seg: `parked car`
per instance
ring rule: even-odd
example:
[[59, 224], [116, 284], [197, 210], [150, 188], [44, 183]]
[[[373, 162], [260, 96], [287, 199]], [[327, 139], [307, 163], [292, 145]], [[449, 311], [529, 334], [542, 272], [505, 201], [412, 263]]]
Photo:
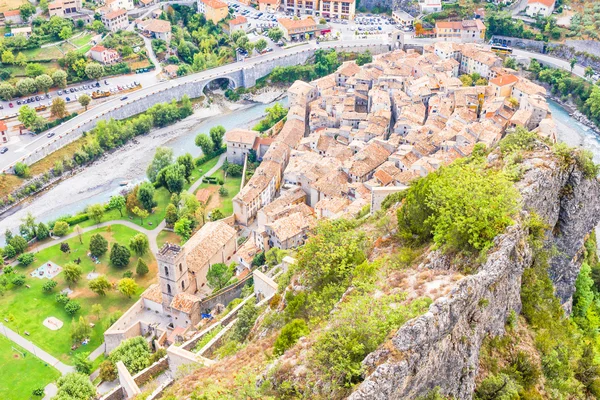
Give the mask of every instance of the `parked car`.
[[21, 100], [18, 100], [16, 101], [17, 105], [21, 105], [22, 101], [21, 103]]
[[48, 138], [50, 138], [54, 136], [55, 134], [55, 132], [49, 132], [47, 135]]
[[4, 147], [0, 149], [0, 154], [4, 154], [4, 153], [8, 152], [8, 148], [6, 147]]
[[57, 93], [58, 95], [62, 95], [63, 93], [60, 89]]
[[119, 99], [122, 101], [124, 101], [128, 99], [128, 96], [125, 96]]
[[70, 102], [70, 100], [71, 102], [70, 97], [66, 97], [65, 101], [66, 99], [66, 102]]
[[13, 103], [9, 103], [9, 107], [11, 108], [15, 107], [13, 105]]

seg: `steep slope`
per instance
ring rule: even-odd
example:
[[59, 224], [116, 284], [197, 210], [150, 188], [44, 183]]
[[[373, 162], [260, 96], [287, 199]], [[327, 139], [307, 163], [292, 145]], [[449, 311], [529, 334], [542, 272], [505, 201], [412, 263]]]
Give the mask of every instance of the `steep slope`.
[[[536, 213], [550, 228], [547, 233], [544, 247], [554, 249], [549, 268], [549, 274], [556, 288], [556, 295], [568, 312], [571, 307], [571, 301], [580, 267], [584, 239], [600, 221], [600, 185], [597, 179], [587, 179], [584, 172], [574, 158], [557, 156], [546, 147], [527, 155], [521, 166], [524, 175], [516, 185], [521, 193], [524, 211], [520, 222], [495, 239], [495, 246], [489, 253], [485, 263], [476, 274], [462, 279], [447, 297], [438, 299], [425, 315], [410, 321], [399, 329], [392, 339], [393, 346], [380, 349], [370, 354], [363, 363], [368, 370], [366, 378], [349, 399], [394, 399], [415, 398], [439, 386], [442, 393], [461, 399], [471, 399], [475, 386], [479, 354], [483, 338], [488, 334], [495, 335], [504, 333], [505, 322], [512, 310], [518, 313], [521, 308], [520, 289], [523, 270], [532, 264], [532, 250], [528, 239], [527, 214]], [[434, 268], [450, 267], [448, 258], [437, 252], [431, 255], [421, 268]], [[495, 152], [488, 158], [492, 163], [500, 156]]]

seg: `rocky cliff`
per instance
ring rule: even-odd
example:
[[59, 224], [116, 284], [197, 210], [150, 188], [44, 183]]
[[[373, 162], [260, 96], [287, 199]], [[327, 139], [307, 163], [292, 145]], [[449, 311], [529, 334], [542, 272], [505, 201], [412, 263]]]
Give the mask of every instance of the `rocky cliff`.
[[[532, 251], [527, 240], [528, 232], [523, 223], [517, 223], [496, 239], [494, 247], [476, 274], [468, 276], [459, 281], [448, 296], [437, 300], [424, 315], [408, 322], [397, 331], [389, 346], [384, 346], [363, 360], [367, 370], [366, 379], [349, 398], [353, 400], [372, 399], [398, 399], [415, 398], [438, 386], [442, 392], [458, 399], [471, 399], [475, 386], [480, 348], [483, 339], [487, 334], [496, 335], [504, 333], [505, 321], [512, 309], [519, 313], [521, 307], [520, 292], [522, 271], [532, 264]], [[567, 165], [545, 149], [534, 153], [523, 162], [526, 172], [517, 185], [521, 193], [523, 202], [523, 221], [529, 212], [536, 212], [549, 226], [546, 238], [546, 246], [553, 249], [549, 272], [556, 288], [556, 293], [566, 310], [570, 310], [575, 281], [579, 272], [581, 252], [585, 238], [600, 221], [600, 183], [595, 179], [585, 179], [582, 171], [573, 163]], [[449, 267], [449, 260], [440, 253], [432, 253], [420, 268], [438, 268]], [[491, 154], [491, 162], [497, 155]]]

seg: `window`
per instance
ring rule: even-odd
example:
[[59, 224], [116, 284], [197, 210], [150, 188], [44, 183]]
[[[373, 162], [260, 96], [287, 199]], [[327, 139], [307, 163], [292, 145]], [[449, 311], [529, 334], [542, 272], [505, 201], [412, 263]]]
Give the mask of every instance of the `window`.
[[169, 271], [167, 266], [165, 266], [164, 269], [165, 273], [165, 277], [166, 275], [168, 278], [169, 274]]
[[185, 290], [185, 282], [183, 281], [181, 282], [182, 290]]
[[172, 293], [171, 288], [169, 284], [167, 284], [167, 293], [170, 295]]
[[179, 267], [179, 271], [182, 272], [182, 265], [180, 262]]

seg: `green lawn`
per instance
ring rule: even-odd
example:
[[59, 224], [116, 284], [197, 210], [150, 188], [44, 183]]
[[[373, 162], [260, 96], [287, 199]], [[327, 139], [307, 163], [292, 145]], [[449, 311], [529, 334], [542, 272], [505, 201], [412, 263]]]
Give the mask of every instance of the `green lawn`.
[[[32, 354], [16, 345], [4, 337], [0, 335], [0, 372], [0, 398], [6, 400], [15, 400], [38, 399], [42, 397], [32, 395], [33, 390], [37, 388], [43, 388], [49, 383], [57, 379], [60, 375], [59, 371], [41, 361]], [[21, 353], [13, 350], [13, 346], [25, 354], [24, 358]]]
[[[48, 352], [67, 364], [71, 363], [71, 356], [75, 353], [92, 351], [102, 343], [103, 335], [109, 316], [116, 312], [123, 312], [135, 302], [139, 295], [156, 278], [156, 262], [150, 252], [143, 257], [151, 271], [146, 275], [140, 278], [134, 274], [134, 278], [140, 286], [136, 295], [131, 298], [127, 298], [114, 289], [103, 296], [96, 295], [88, 289], [87, 273], [94, 271], [106, 275], [111, 282], [119, 281], [126, 270], [134, 271], [137, 257], [132, 255], [128, 267], [121, 269], [108, 265], [109, 252], [100, 258], [100, 264], [95, 264], [87, 255], [90, 237], [96, 233], [100, 233], [108, 240], [110, 245], [115, 242], [126, 245], [137, 232], [124, 226], [114, 225], [86, 233], [82, 236], [83, 246], [79, 242], [79, 237], [67, 240], [72, 252], [65, 254], [61, 252], [58, 244], [37, 253], [35, 262], [31, 266], [16, 268], [18, 272], [27, 276], [26, 283], [30, 288], [25, 286], [8, 288], [0, 300], [0, 317], [13, 320], [6, 325], [22, 334], [27, 330], [30, 334], [29, 339]], [[55, 301], [55, 295], [67, 286], [62, 273], [54, 278], [59, 284], [50, 294], [43, 292], [42, 287], [47, 280], [30, 277], [29, 273], [49, 260], [62, 266], [81, 257], [82, 278], [70, 288], [74, 291], [70, 297], [81, 304], [81, 309], [75, 316], [76, 320], [82, 315], [95, 324], [89, 343], [72, 352], [70, 334], [72, 317], [64, 311], [64, 307]], [[50, 315], [62, 320], [65, 326], [56, 331], [51, 331], [41, 323]], [[91, 313], [91, 306], [98, 303], [104, 308], [99, 318]]]
[[[235, 195], [240, 191], [241, 177], [232, 177], [224, 178], [224, 174], [223, 170], [219, 170], [213, 175], [224, 179], [224, 186], [229, 193], [225, 196], [221, 196], [217, 191], [213, 195], [214, 199], [210, 199], [207, 211], [217, 208], [221, 210], [225, 216], [233, 215], [233, 207], [232, 200]], [[204, 183], [199, 186], [198, 190], [219, 185], [212, 185], [208, 183]]]
[[73, 44], [78, 47], [80, 47], [88, 44], [92, 38], [93, 36], [92, 34], [88, 33], [89, 34], [84, 34], [78, 37], [71, 40], [69, 41]]
[[214, 157], [203, 163], [195, 167], [190, 178], [190, 184], [186, 184], [185, 187], [186, 190], [195, 182], [201, 177], [214, 167], [218, 162], [220, 155]]
[[160, 249], [167, 241], [171, 243], [177, 244], [181, 244], [181, 239], [175, 232], [164, 230], [163, 230], [157, 234], [157, 244]]

